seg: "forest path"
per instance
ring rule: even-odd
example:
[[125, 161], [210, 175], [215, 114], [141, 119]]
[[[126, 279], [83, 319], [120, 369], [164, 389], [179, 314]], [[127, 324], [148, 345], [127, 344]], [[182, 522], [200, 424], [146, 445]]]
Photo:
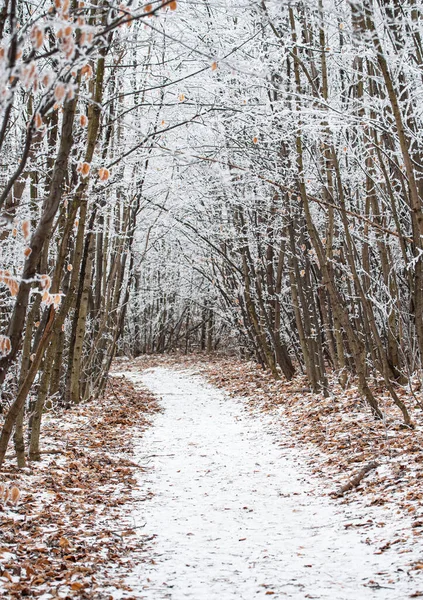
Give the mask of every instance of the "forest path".
[[412, 592], [406, 573], [396, 573], [395, 556], [385, 553], [377, 555], [360, 534], [343, 526], [352, 518], [349, 509], [328, 499], [316, 480], [312, 480], [300, 453], [293, 449], [280, 446], [282, 432], [274, 432], [268, 418], [250, 414], [242, 402], [209, 385], [198, 375], [162, 368], [158, 368], [140, 373], [125, 373], [132, 381], [142, 383], [159, 396], [164, 410], [154, 418], [154, 423], [139, 441], [138, 458], [140, 464], [150, 467], [139, 478], [143, 495], [148, 488], [154, 493], [154, 498], [139, 504], [134, 520], [146, 523], [141, 534], [155, 537], [148, 549], [146, 562], [140, 564], [129, 582], [136, 592], [136, 598], [183, 600], [250, 600], [267, 596], [276, 598], [354, 600], [405, 598]]

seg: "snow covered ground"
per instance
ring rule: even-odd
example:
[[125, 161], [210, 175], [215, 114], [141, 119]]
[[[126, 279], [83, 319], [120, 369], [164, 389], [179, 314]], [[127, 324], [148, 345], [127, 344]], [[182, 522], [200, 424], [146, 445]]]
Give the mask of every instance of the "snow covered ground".
[[[154, 600], [168, 599], [245, 600], [267, 596], [278, 598], [329, 598], [337, 600], [396, 599], [421, 596], [407, 571], [412, 555], [399, 555], [391, 551], [378, 554], [366, 538], [352, 527], [353, 519], [378, 518], [380, 507], [371, 508], [371, 514], [358, 514], [354, 507], [341, 505], [327, 498], [327, 488], [311, 475], [301, 450], [290, 448], [282, 438], [285, 434], [271, 425], [264, 415], [251, 415], [243, 401], [229, 397], [226, 393], [207, 384], [204, 379], [188, 371], [178, 372], [163, 367], [140, 372], [124, 373], [132, 381], [142, 383], [160, 397], [164, 411], [154, 417], [154, 423], [138, 441], [138, 461], [149, 470], [140, 475], [140, 495], [151, 490], [154, 498], [137, 506], [134, 521], [147, 523], [142, 531], [144, 540], [154, 536], [147, 550], [147, 556], [128, 581], [137, 597]], [[384, 521], [396, 518], [383, 512]]]

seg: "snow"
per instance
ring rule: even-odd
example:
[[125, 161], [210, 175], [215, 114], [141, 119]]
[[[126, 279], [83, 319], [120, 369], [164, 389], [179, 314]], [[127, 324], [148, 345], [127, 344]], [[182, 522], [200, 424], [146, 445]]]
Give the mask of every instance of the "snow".
[[[276, 598], [354, 600], [404, 598], [416, 589], [406, 570], [411, 557], [404, 554], [402, 564], [392, 550], [378, 555], [362, 534], [350, 527], [352, 519], [352, 508], [329, 499], [323, 484], [311, 476], [301, 451], [280, 443], [287, 434], [270, 426], [268, 417], [250, 414], [244, 400], [231, 398], [226, 393], [211, 386], [193, 372], [157, 368], [139, 373], [129, 372], [124, 374], [135, 383], [142, 383], [161, 398], [163, 412], [154, 417], [154, 423], [136, 443], [139, 463], [148, 470], [139, 475], [140, 496], [151, 490], [154, 495], [148, 502], [135, 503], [132, 514], [135, 523], [146, 523], [140, 534], [148, 540], [153, 536], [144, 558], [128, 582], [139, 598], [155, 600], [168, 599], [247, 600], [272, 595]], [[377, 507], [369, 519], [379, 514]]]

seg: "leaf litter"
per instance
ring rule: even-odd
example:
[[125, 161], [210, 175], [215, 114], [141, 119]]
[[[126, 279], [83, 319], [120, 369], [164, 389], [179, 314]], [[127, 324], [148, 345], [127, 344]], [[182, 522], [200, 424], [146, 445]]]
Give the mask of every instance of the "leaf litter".
[[13, 456], [5, 462], [1, 480], [6, 486], [15, 485], [22, 495], [16, 506], [10, 502], [0, 503], [0, 596], [6, 598], [28, 597], [49, 600], [55, 598], [112, 598], [116, 590], [130, 598], [131, 590], [124, 580], [132, 570], [142, 545], [142, 538], [136, 533], [143, 523], [137, 522], [123, 509], [132, 499], [140, 465], [133, 460], [134, 438], [149, 425], [153, 414], [159, 410], [156, 398], [145, 390], [135, 388], [128, 380], [110, 378], [104, 397], [97, 401], [78, 406], [70, 410], [59, 409], [50, 411], [44, 417], [42, 440], [42, 461], [32, 463], [25, 469], [15, 468]]
[[[423, 522], [422, 495], [423, 461], [422, 431], [417, 410], [415, 430], [404, 429], [388, 399], [384, 400], [385, 421], [375, 422], [354, 387], [344, 391], [332, 380], [330, 398], [309, 393], [304, 379], [298, 376], [293, 382], [276, 381], [253, 363], [225, 358], [166, 356], [116, 361], [115, 370], [126, 372], [127, 378], [113, 377], [103, 400], [69, 410], [51, 410], [45, 418], [42, 461], [18, 471], [11, 458], [6, 462], [1, 482], [7, 487], [17, 486], [21, 496], [15, 507], [10, 501], [0, 506], [1, 524], [0, 561], [0, 592], [4, 598], [146, 598], [194, 598], [200, 588], [194, 586], [194, 595], [178, 588], [178, 581], [157, 581], [163, 559], [159, 546], [163, 531], [172, 530], [172, 519], [157, 510], [161, 489], [156, 480], [162, 466], [178, 459], [168, 439], [160, 439], [153, 449], [147, 446], [155, 434], [161, 409], [155, 397], [140, 385], [141, 372], [159, 366], [175, 370], [170, 377], [173, 387], [179, 370], [188, 368], [190, 380], [198, 374], [230, 394], [219, 400], [220, 411], [233, 396], [239, 408], [230, 413], [235, 423], [248, 417], [249, 429], [256, 420], [262, 436], [264, 423], [273, 440], [271, 445], [291, 461], [289, 476], [296, 475], [304, 496], [298, 505], [297, 491], [286, 486], [277, 490], [278, 497], [288, 503], [289, 519], [294, 525], [292, 539], [298, 543], [298, 530], [305, 539], [289, 552], [301, 561], [297, 564], [279, 564], [277, 555], [269, 556], [269, 548], [264, 548], [270, 568], [264, 570], [265, 580], [244, 578], [240, 589], [249, 580], [246, 597], [238, 590], [236, 598], [252, 598], [251, 593], [279, 597], [324, 598], [317, 563], [319, 552], [325, 560], [325, 544], [336, 550], [342, 532], [358, 535], [365, 553], [382, 560], [381, 567], [362, 572], [360, 598], [367, 598], [367, 589], [378, 598], [423, 597], [423, 555], [419, 547]], [[251, 558], [259, 544], [241, 529], [234, 538], [219, 543], [216, 558], [220, 558], [226, 542], [241, 573], [255, 568], [261, 557]], [[198, 556], [208, 544], [197, 534], [195, 524], [183, 533], [194, 553], [185, 548], [179, 555], [190, 575], [198, 563]], [[226, 566], [217, 583], [216, 597], [230, 598], [238, 578]], [[275, 496], [268, 506], [266, 488], [279, 474], [270, 467], [262, 484], [264, 495], [261, 527], [273, 510]], [[335, 493], [374, 459], [379, 465], [337, 499]], [[325, 510], [302, 530], [304, 516], [308, 503], [316, 509], [316, 501], [324, 503]], [[340, 575], [331, 597], [349, 598], [347, 591], [354, 582]], [[223, 515], [235, 515], [230, 484], [218, 511]], [[289, 567], [292, 575], [290, 582], [272, 581], [272, 575]], [[251, 500], [236, 508], [246, 515], [257, 515]], [[180, 522], [181, 504], [169, 502], [175, 520]], [[207, 468], [202, 477], [215, 486], [213, 468]], [[198, 450], [198, 440], [189, 440], [188, 449]], [[205, 447], [195, 461], [208, 456], [210, 448]], [[212, 599], [214, 588], [206, 587], [206, 597]], [[219, 579], [219, 565], [214, 564], [214, 577]], [[362, 558], [358, 552], [353, 559], [360, 565]], [[188, 384], [184, 384], [180, 393], [183, 398]], [[215, 506], [205, 504], [211, 515]], [[317, 580], [303, 573], [317, 573]], [[169, 522], [156, 522], [165, 515]], [[308, 546], [315, 543], [317, 555]], [[147, 428], [153, 418], [156, 427]], [[194, 392], [205, 385], [202, 380]]]

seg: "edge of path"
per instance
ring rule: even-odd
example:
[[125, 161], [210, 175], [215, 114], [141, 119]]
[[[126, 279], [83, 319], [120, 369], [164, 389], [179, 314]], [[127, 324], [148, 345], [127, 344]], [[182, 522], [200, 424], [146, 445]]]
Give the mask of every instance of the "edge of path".
[[[210, 383], [237, 397], [242, 397], [252, 412], [259, 411], [268, 414], [275, 427], [289, 432], [290, 444], [301, 450], [312, 475], [318, 479], [334, 503], [347, 504], [351, 512], [351, 521], [344, 526], [357, 529], [363, 536], [363, 541], [373, 546], [376, 553], [389, 552], [408, 555], [407, 570], [414, 576], [419, 576], [423, 570], [423, 559], [419, 550], [423, 528], [423, 429], [419, 424], [414, 431], [404, 429], [395, 409], [386, 402], [384, 407], [387, 415], [385, 422], [375, 421], [367, 408], [360, 400], [358, 392], [355, 388], [344, 391], [335, 381], [331, 381], [333, 392], [329, 399], [307, 391], [305, 378], [300, 376], [291, 382], [277, 381], [254, 363], [233, 358], [199, 355], [161, 355], [157, 356], [143, 356], [133, 360], [117, 359], [116, 370], [143, 370], [156, 367], [166, 367], [185, 370], [201, 375]], [[332, 493], [349, 484], [371, 461], [377, 461], [378, 466], [369, 470], [361, 480], [338, 498]]]

